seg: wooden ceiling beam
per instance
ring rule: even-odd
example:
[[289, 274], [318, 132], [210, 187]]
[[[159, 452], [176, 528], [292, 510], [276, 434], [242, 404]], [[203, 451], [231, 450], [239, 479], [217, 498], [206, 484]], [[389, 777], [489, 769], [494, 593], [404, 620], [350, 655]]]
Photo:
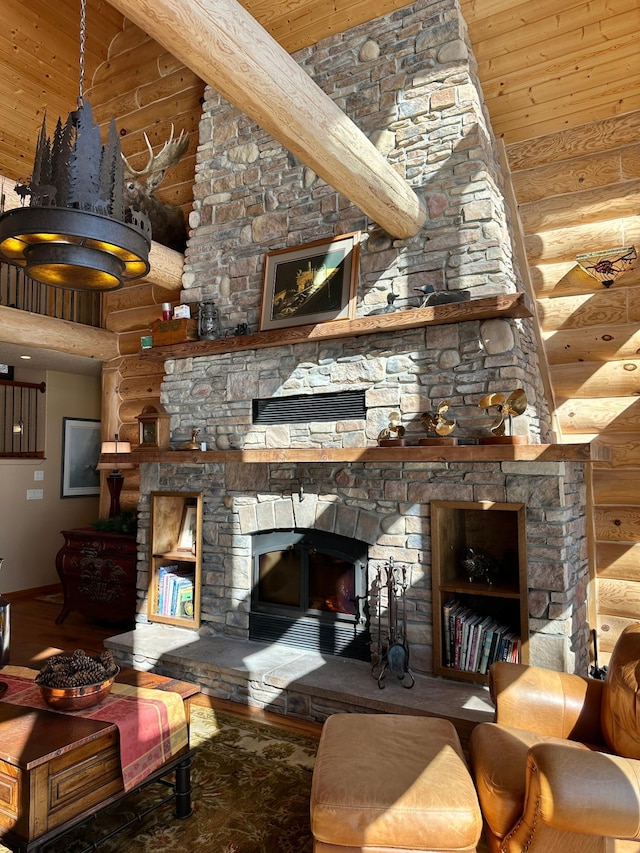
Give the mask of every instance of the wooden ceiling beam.
[[324, 180], [341, 193], [392, 236], [402, 238], [414, 236], [426, 221], [425, 204], [372, 143], [272, 37], [234, 0], [201, 0], [197, 3], [177, 4], [171, 0], [114, 0], [113, 5], [227, 99], [255, 121]]

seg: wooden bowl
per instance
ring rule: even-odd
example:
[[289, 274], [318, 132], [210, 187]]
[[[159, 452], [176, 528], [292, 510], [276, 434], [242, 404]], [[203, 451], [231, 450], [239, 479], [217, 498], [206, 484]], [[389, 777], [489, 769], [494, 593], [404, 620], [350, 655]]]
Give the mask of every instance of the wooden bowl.
[[44, 701], [54, 709], [72, 711], [90, 708], [102, 702], [109, 693], [115, 679], [121, 670], [117, 666], [115, 671], [108, 679], [96, 683], [73, 687], [55, 687], [39, 684]]

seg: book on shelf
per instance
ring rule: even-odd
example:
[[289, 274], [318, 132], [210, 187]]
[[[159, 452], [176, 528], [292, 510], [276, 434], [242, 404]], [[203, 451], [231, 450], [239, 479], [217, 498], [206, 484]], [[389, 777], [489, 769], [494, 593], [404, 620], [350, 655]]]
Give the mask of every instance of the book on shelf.
[[476, 612], [455, 598], [442, 605], [443, 647], [445, 665], [454, 669], [486, 675], [491, 664], [499, 660], [519, 662], [521, 642], [517, 632], [488, 615]]
[[444, 604], [442, 608], [442, 620], [444, 651], [444, 660], [446, 665], [450, 666], [452, 662], [452, 629], [451, 616], [460, 605], [459, 601], [455, 597]]
[[193, 604], [194, 586], [192, 573], [179, 570], [178, 564], [161, 566], [158, 571], [158, 598], [157, 611], [159, 615], [174, 617], [179, 616], [193, 616]]

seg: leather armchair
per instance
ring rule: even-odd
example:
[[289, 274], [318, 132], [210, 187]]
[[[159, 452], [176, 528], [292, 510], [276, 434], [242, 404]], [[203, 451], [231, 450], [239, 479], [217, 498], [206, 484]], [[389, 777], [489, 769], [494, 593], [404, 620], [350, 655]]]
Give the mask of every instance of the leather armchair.
[[474, 729], [470, 742], [471, 763], [485, 825], [485, 836], [491, 853], [640, 853], [640, 623], [624, 630], [614, 647], [605, 682], [536, 667], [497, 662], [490, 670], [490, 687], [496, 710], [494, 723], [481, 723]]

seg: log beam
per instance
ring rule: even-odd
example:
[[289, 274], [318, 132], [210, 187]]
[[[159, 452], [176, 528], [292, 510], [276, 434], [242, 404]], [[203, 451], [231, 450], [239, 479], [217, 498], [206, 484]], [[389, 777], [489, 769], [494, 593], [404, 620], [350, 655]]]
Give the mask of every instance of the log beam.
[[426, 210], [423, 202], [370, 141], [289, 55], [236, 0], [200, 0], [188, 3], [177, 3], [173, 0], [111, 0], [113, 5], [227, 99], [255, 121], [324, 180], [349, 199], [393, 237], [406, 238], [416, 235], [426, 220]]
[[118, 355], [117, 335], [106, 330], [16, 309], [0, 306], [0, 341], [37, 349], [44, 349], [62, 353], [96, 359], [100, 361], [106, 361]]

